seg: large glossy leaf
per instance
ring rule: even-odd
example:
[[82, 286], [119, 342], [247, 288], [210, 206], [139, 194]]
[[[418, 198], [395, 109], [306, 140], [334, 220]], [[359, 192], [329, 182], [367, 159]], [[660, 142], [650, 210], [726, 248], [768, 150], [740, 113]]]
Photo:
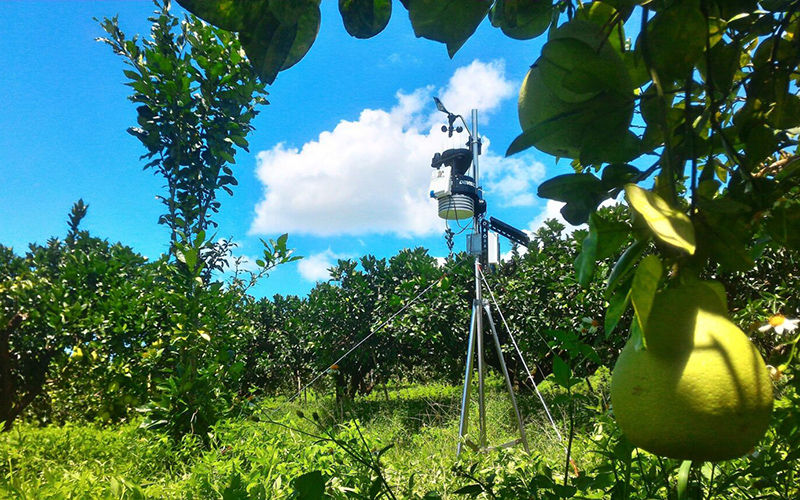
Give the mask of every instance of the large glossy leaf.
[[408, 10], [412, 26], [417, 37], [421, 37], [445, 43], [451, 58], [474, 32], [487, 14], [492, 4], [491, 0], [406, 0], [404, 4]]
[[705, 202], [699, 205], [701, 209], [700, 215], [696, 221], [696, 225], [698, 248], [697, 252], [699, 256], [707, 258], [719, 264], [723, 270], [734, 272], [739, 271], [745, 271], [753, 267], [754, 261], [748, 249], [750, 237], [746, 228], [747, 218], [740, 215], [718, 210], [715, 206], [723, 203], [726, 199], [720, 199], [716, 202]]
[[554, 177], [544, 182], [538, 187], [537, 194], [541, 197], [567, 203], [577, 200], [589, 194], [593, 194], [599, 192], [602, 188], [600, 180], [595, 176], [591, 174], [581, 173], [583, 174], [565, 174]]
[[637, 176], [641, 174], [641, 171], [637, 168], [631, 165], [623, 163], [616, 163], [606, 166], [603, 170], [601, 176], [601, 180], [604, 186], [608, 189], [619, 188], [632, 181]]
[[561, 212], [565, 219], [572, 224], [577, 225], [587, 222], [591, 213], [595, 211], [597, 207], [607, 196], [600, 180], [592, 174], [564, 174], [548, 180], [541, 184], [537, 191], [538, 196], [566, 203]]
[[626, 286], [621, 287], [614, 292], [608, 299], [608, 307], [607, 305], [604, 321], [604, 332], [607, 339], [613, 332], [627, 308], [630, 301], [630, 289], [632, 278], [627, 280]]
[[381, 32], [387, 25], [391, 16], [391, 0], [339, 0], [339, 9], [345, 28], [350, 35], [354, 37], [363, 39], [372, 37]]
[[631, 230], [630, 226], [620, 221], [606, 220], [596, 212], [589, 217], [589, 232], [582, 244], [581, 251], [576, 259], [575, 264], [578, 281], [581, 286], [587, 287], [594, 275], [597, 261], [607, 258], [617, 251], [627, 238]]
[[692, 254], [695, 252], [696, 242], [694, 228], [691, 221], [686, 214], [672, 207], [662, 198], [653, 192], [645, 190], [633, 184], [627, 184], [625, 188], [625, 195], [629, 205], [642, 217], [658, 239], [668, 244]]
[[264, 81], [272, 83], [280, 70], [289, 68], [300, 60], [308, 51], [316, 38], [319, 28], [320, 21], [319, 0], [305, 0], [288, 3], [273, 0], [269, 2], [269, 8], [244, 31], [240, 32], [240, 39], [248, 56]]
[[180, 5], [193, 14], [211, 24], [228, 31], [242, 31], [247, 29], [252, 23], [254, 16], [259, 16], [268, 9], [269, 0], [176, 0]]
[[662, 264], [656, 255], [648, 255], [640, 262], [633, 279], [630, 292], [630, 298], [636, 314], [636, 321], [640, 330], [643, 332], [647, 331], [646, 326], [647, 318], [649, 317], [655, 295], [663, 273]]
[[491, 10], [489, 15], [492, 25], [501, 29], [509, 37], [517, 39], [528, 39], [537, 37], [549, 27], [553, 14], [553, 8], [551, 0], [497, 0]]
[[553, 376], [556, 383], [561, 386], [567, 388], [571, 387], [572, 372], [568, 364], [559, 356], [555, 355], [553, 359]]
[[593, 213], [590, 219], [590, 227], [593, 227], [598, 236], [597, 254], [596, 259], [601, 260], [605, 259], [616, 253], [619, 249], [626, 241], [631, 233], [631, 228], [624, 222], [601, 217], [598, 213]]
[[622, 254], [612, 268], [609, 274], [607, 281], [605, 294], [607, 298], [617, 287], [627, 277], [634, 267], [634, 265], [641, 256], [647, 247], [649, 240], [636, 240]]
[[740, 68], [740, 47], [732, 43], [719, 43], [710, 49], [707, 65], [705, 60], [701, 59], [699, 65], [705, 77], [709, 79], [716, 89], [720, 91], [727, 92], [731, 88], [736, 71]]
[[598, 235], [590, 219], [590, 229], [588, 234], [584, 239], [581, 246], [581, 250], [575, 261], [575, 266], [578, 283], [584, 288], [588, 286], [595, 272], [596, 266], [596, 258], [598, 242]]
[[322, 500], [325, 496], [325, 479], [320, 471], [313, 471], [304, 474], [293, 479], [292, 484], [295, 489], [294, 493], [296, 498], [306, 500]]

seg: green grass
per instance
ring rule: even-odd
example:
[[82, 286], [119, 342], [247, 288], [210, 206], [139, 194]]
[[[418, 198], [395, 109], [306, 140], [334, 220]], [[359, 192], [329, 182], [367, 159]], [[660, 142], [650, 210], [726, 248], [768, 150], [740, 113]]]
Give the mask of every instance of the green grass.
[[[633, 448], [621, 435], [606, 407], [607, 369], [591, 377], [591, 385], [581, 381], [570, 393], [545, 381], [541, 386], [562, 434], [567, 438], [569, 408], [574, 408], [575, 437], [571, 452], [580, 475], [570, 474], [565, 486], [565, 444], [557, 440], [534, 394], [520, 395], [531, 451], [528, 455], [519, 446], [482, 455], [466, 450], [458, 460], [456, 454], [461, 387], [434, 384], [391, 387], [387, 400], [382, 390], [341, 407], [325, 394], [312, 395], [307, 403], [285, 403], [283, 399], [263, 400], [238, 418], [217, 424], [210, 447], [204, 448], [191, 439], [175, 445], [165, 435], [140, 429], [136, 422], [104, 427], [86, 423], [40, 428], [24, 423], [0, 436], [0, 498], [168, 498], [320, 498], [297, 496], [295, 479], [316, 471], [332, 498], [392, 498], [371, 495], [385, 490], [383, 479], [397, 498], [592, 498], [675, 498], [680, 462], [657, 457]], [[800, 474], [796, 459], [800, 445], [796, 414], [800, 403], [796, 390], [786, 387], [777, 403], [772, 427], [752, 455], [719, 464], [694, 464], [688, 479], [688, 498], [798, 498], [797, 478]], [[487, 424], [489, 445], [503, 444], [517, 436], [511, 407], [500, 380], [491, 378], [487, 384]], [[477, 406], [473, 401], [470, 414], [472, 437], [476, 430]], [[368, 464], [380, 454], [380, 474]], [[439, 496], [423, 497], [433, 491]]]
[[[381, 458], [389, 484], [396, 490], [421, 494], [434, 490], [446, 497], [466, 483], [450, 470], [457, 464], [456, 454], [461, 388], [439, 384], [390, 388], [388, 401], [381, 391], [341, 408], [330, 398], [320, 398], [306, 404], [298, 403], [283, 406], [277, 401], [265, 401], [250, 417], [218, 424], [212, 448], [204, 451], [190, 441], [175, 447], [165, 436], [137, 428], [136, 423], [104, 427], [87, 424], [39, 428], [23, 424], [0, 437], [0, 497], [39, 498], [187, 498], [232, 495], [232, 499], [245, 497], [244, 491], [253, 496], [277, 497], [290, 495], [292, 479], [310, 470], [322, 470], [342, 490], [359, 488], [370, 481], [371, 471], [354, 467], [354, 460], [336, 444], [312, 436], [323, 436], [326, 429], [334, 429], [338, 438], [364, 448], [357, 431], [362, 433], [371, 450], [394, 444]], [[510, 405], [498, 379], [487, 382], [487, 423], [489, 444], [499, 444], [517, 437]], [[538, 412], [530, 412], [527, 426], [532, 447], [555, 464], [563, 453]], [[477, 403], [471, 405], [471, 431], [476, 433]], [[462, 457], [462, 462], [486, 459], [468, 450]], [[522, 396], [521, 405], [529, 408], [534, 402], [529, 396]], [[336, 426], [348, 421], [357, 422], [358, 429], [352, 425]], [[408, 491], [409, 480], [413, 475], [414, 486]], [[319, 423], [310, 418], [316, 412]], [[305, 418], [295, 415], [300, 410]]]

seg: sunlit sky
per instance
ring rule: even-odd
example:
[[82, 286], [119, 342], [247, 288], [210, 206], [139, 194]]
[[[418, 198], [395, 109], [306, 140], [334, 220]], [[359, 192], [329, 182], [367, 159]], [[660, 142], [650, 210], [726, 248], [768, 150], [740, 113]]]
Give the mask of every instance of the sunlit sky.
[[[313, 48], [299, 64], [281, 73], [269, 89], [269, 103], [253, 123], [256, 129], [248, 138], [251, 152], [239, 151], [233, 171], [239, 182], [232, 197], [220, 191], [217, 237], [235, 240], [238, 254], [255, 260], [261, 245], [259, 240], [289, 232], [289, 245], [305, 258], [277, 269], [250, 292], [257, 296], [307, 293], [316, 281], [328, 279], [327, 269], [340, 258], [356, 258], [367, 253], [388, 258], [402, 248], [424, 246], [435, 256], [445, 256], [444, 227], [428, 194], [432, 154], [465, 143], [466, 133], [449, 138], [439, 130], [445, 116], [437, 112], [431, 97], [438, 96], [449, 110], [468, 116], [472, 108], [479, 109], [479, 130], [487, 144], [479, 165], [489, 213], [522, 229], [536, 228], [544, 218], [557, 215], [559, 205], [536, 198], [536, 186], [548, 177], [569, 171], [569, 164], [533, 150], [505, 159], [504, 150], [520, 131], [516, 114], [518, 89], [543, 40], [522, 42], [510, 39], [485, 21], [451, 61], [443, 44], [414, 37], [405, 9], [397, 2], [389, 27], [372, 40], [354, 40], [344, 31], [335, 0], [322, 1], [322, 27]], [[125, 130], [135, 124], [135, 108], [128, 100], [122, 61], [94, 38], [104, 35], [95, 20], [118, 14], [121, 27], [128, 35], [149, 33], [148, 15], [155, 9], [150, 1], [55, 1], [5, 0], [0, 3], [0, 31], [2, 38], [0, 85], [0, 243], [23, 253], [30, 242], [44, 243], [50, 236], [64, 237], [69, 207], [81, 197], [91, 208], [82, 226], [95, 236], [122, 243], [153, 259], [168, 249], [168, 230], [156, 222], [164, 209], [154, 196], [165, 193], [162, 180], [142, 167], [143, 146]], [[456, 250], [464, 249], [464, 235], [456, 240]]]

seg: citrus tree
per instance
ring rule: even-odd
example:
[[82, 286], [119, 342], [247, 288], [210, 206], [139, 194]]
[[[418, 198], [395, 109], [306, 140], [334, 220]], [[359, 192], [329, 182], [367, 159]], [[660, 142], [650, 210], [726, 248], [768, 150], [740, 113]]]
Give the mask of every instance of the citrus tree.
[[18, 256], [10, 248], [0, 247], [0, 420], [3, 430], [9, 430], [16, 418], [36, 407], [35, 413], [45, 421], [53, 419], [53, 406], [68, 412], [79, 408], [84, 417], [91, 419], [102, 414], [104, 419], [122, 416], [147, 390], [133, 377], [143, 375], [136, 369], [140, 345], [152, 342], [157, 332], [144, 326], [148, 319], [146, 293], [141, 286], [142, 282], [152, 283], [145, 258], [120, 244], [111, 244], [77, 228], [89, 207], [79, 200], [71, 210], [68, 235], [63, 241], [53, 237], [44, 245], [31, 244], [25, 255]]
[[169, 254], [158, 261], [157, 278], [158, 301], [166, 319], [159, 327], [163, 336], [148, 355], [152, 388], [150, 401], [144, 408], [147, 426], [163, 428], [176, 440], [189, 433], [206, 438], [210, 426], [229, 411], [244, 365], [235, 357], [243, 339], [252, 335], [250, 320], [233, 312], [247, 306], [246, 288], [278, 264], [295, 260], [287, 246], [287, 234], [263, 244], [263, 256], [255, 261], [258, 271], [247, 281], [237, 275], [226, 288], [218, 273], [227, 269], [233, 260], [230, 239], [220, 239], [210, 233], [217, 225], [212, 216], [220, 210], [219, 190], [232, 194], [237, 181], [232, 168], [238, 149], [248, 150], [247, 135], [253, 127], [249, 124], [258, 113], [257, 106], [267, 104], [265, 87], [245, 55], [236, 36], [189, 16], [182, 19], [172, 14], [170, 1], [156, 0], [149, 38], [129, 37], [120, 29], [117, 17], [99, 22], [107, 37], [97, 39], [111, 47], [129, 68], [123, 70], [132, 93], [129, 98], [137, 107], [136, 126], [127, 130], [144, 145], [144, 170], [153, 170], [165, 180], [167, 192], [159, 197], [167, 210], [158, 220], [170, 229]]

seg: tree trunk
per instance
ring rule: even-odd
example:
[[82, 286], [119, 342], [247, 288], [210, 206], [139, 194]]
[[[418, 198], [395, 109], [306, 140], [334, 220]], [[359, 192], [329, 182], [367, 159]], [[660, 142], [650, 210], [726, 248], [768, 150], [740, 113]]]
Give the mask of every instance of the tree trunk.
[[22, 314], [18, 312], [0, 329], [0, 422], [2, 422], [2, 431], [6, 432], [10, 431], [14, 420], [19, 413], [15, 408], [14, 402], [16, 394], [14, 381], [12, 375], [10, 352], [10, 338], [12, 331], [18, 328], [24, 318]]

